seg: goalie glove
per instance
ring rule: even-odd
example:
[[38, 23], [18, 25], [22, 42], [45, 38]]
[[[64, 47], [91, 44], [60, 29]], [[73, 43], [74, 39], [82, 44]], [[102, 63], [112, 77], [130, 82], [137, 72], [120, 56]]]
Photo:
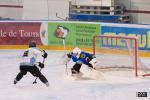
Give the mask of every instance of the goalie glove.
[[88, 56], [90, 57], [86, 57], [86, 61], [89, 62], [93, 59], [97, 58], [93, 55]]
[[[69, 59], [70, 55], [69, 53], [67, 54], [65, 54], [61, 59], [62, 64], [66, 64], [70, 62], [69, 61], [72, 59], [70, 57]], [[69, 54], [69, 57], [68, 56]]]
[[96, 58], [93, 58], [89, 63], [91, 64], [88, 66], [94, 69], [96, 68], [96, 62], [97, 64]]
[[71, 59], [72, 58], [68, 58], [68, 56], [65, 60], [65, 64], [68, 64]]
[[73, 53], [71, 52], [69, 53], [67, 53], [64, 61], [66, 65], [68, 62], [69, 64], [70, 59], [71, 60]]
[[70, 58], [72, 57], [73, 53], [71, 52], [67, 54], [67, 57]]
[[88, 57], [86, 57], [86, 62], [90, 62], [92, 60]]

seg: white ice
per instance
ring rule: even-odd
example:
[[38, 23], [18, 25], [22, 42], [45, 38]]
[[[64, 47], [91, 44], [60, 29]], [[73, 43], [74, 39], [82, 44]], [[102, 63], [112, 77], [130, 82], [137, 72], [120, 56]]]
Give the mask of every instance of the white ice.
[[[150, 79], [148, 78], [135, 78], [135, 77], [131, 75], [132, 76], [126, 75], [129, 77], [114, 75], [116, 74], [112, 75], [108, 73], [107, 74], [96, 72], [94, 73], [98, 73], [97, 76], [99, 75], [99, 79], [92, 79], [88, 76], [90, 76], [90, 71], [92, 71], [85, 66], [83, 66], [81, 70], [85, 74], [83, 79], [74, 80], [69, 76], [67, 76], [65, 66], [60, 63], [60, 58], [62, 58], [63, 54], [63, 52], [59, 51], [48, 51], [47, 49], [48, 54], [48, 58], [47, 58], [45, 63], [45, 67], [42, 71], [42, 72], [46, 77], [50, 83], [50, 87], [46, 87], [43, 83], [41, 83], [38, 79], [37, 84], [32, 84], [35, 78], [29, 73], [25, 76], [15, 85], [13, 83], [14, 78], [15, 78], [19, 71], [19, 64], [20, 58], [23, 52], [23, 50], [1, 50], [0, 53], [0, 100], [146, 100], [150, 99]], [[146, 92], [148, 93], [148, 97], [139, 98], [136, 95], [137, 92]], [[150, 64], [150, 60], [148, 59], [143, 60], [148, 64]], [[68, 71], [69, 71], [73, 63], [68, 64]]]

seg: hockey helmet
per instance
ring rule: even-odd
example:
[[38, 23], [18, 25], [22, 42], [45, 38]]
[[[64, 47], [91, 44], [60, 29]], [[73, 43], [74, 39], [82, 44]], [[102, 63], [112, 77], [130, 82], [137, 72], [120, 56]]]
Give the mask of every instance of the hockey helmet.
[[36, 47], [36, 42], [34, 41], [30, 41], [29, 44], [29, 48], [34, 47]]
[[82, 50], [77, 47], [76, 46], [73, 50], [73, 53], [77, 55], [80, 55], [81, 51]]

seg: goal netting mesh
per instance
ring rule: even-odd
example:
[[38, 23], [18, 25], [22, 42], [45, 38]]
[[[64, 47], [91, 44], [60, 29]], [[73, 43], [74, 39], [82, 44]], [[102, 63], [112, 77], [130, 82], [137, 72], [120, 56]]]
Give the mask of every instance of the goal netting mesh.
[[114, 35], [116, 36], [106, 35], [101, 35], [97, 36], [94, 36], [93, 39], [93, 53], [96, 55], [97, 59], [97, 69], [103, 72], [114, 71], [119, 71], [122, 73], [124, 73], [126, 71], [131, 71], [136, 77], [139, 76], [149, 76], [148, 72], [150, 72], [150, 68], [145, 66], [141, 61], [138, 54], [138, 38], [136, 37], [124, 36], [120, 36]]

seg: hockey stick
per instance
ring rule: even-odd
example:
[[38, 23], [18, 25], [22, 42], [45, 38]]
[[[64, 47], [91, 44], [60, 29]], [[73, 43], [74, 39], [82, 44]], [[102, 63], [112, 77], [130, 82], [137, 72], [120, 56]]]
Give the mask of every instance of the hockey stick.
[[66, 68], [66, 73], [68, 76], [68, 68], [67, 63], [65, 64]]
[[[64, 52], [64, 55], [66, 55], [66, 48], [65, 43], [65, 39], [63, 39]], [[66, 73], [68, 76], [68, 67], [66, 62], [65, 66], [66, 68]]]
[[65, 39], [63, 39], [63, 43], [64, 49], [64, 55], [66, 55], [66, 50]]
[[[37, 82], [38, 77], [37, 76], [33, 83], [34, 84], [38, 83]], [[45, 60], [45, 58], [44, 58], [42, 63], [44, 64]], [[42, 69], [43, 68], [40, 68], [40, 73]], [[45, 51], [44, 50], [44, 52], [45, 52]]]

